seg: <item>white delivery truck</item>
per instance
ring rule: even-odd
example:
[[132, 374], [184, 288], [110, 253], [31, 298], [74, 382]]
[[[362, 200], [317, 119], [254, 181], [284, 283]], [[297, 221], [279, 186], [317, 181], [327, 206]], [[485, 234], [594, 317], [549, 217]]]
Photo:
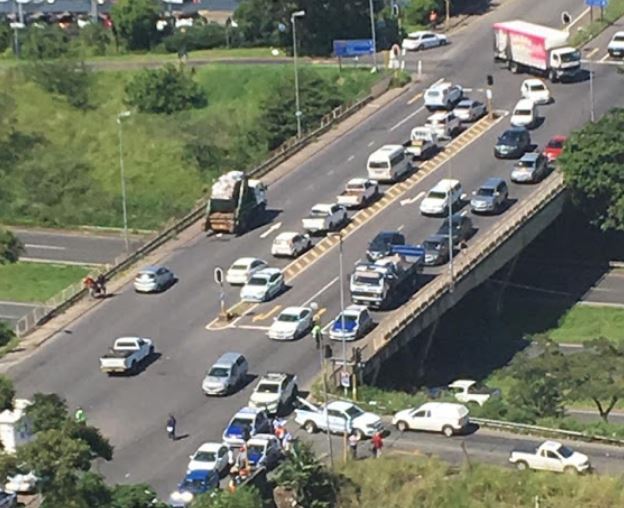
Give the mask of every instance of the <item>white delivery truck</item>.
[[553, 82], [566, 78], [572, 79], [580, 72], [581, 56], [578, 50], [568, 45], [568, 32], [518, 20], [506, 22], [501, 22], [493, 25], [495, 39], [494, 44], [495, 60], [506, 63], [509, 69], [515, 73], [526, 71], [546, 76]]

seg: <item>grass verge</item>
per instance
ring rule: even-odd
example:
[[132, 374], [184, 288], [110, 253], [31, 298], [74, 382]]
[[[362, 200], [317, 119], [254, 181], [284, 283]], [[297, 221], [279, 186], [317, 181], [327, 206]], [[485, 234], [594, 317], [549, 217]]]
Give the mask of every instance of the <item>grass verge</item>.
[[23, 302], [44, 302], [58, 293], [73, 283], [80, 281], [89, 271], [87, 267], [71, 265], [64, 265], [41, 263], [18, 262], [13, 264], [0, 265], [0, 300]]
[[624, 16], [624, 0], [610, 0], [604, 11], [604, 18], [594, 21], [584, 28], [577, 31], [571, 39], [570, 42], [572, 46], [579, 47], [585, 44], [594, 38], [610, 25], [617, 21], [620, 17]]
[[556, 342], [569, 343], [581, 343], [592, 338], [604, 337], [619, 344], [624, 341], [624, 309], [617, 308], [580, 305], [576, 305], [562, 316], [557, 327], [546, 331], [550, 338]]

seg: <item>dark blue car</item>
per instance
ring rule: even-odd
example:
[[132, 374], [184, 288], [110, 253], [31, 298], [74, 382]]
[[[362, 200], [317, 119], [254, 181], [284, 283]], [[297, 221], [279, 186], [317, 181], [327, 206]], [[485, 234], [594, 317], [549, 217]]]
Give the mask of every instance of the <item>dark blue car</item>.
[[177, 490], [170, 495], [169, 502], [169, 506], [173, 508], [181, 508], [188, 507], [196, 496], [219, 488], [219, 476], [217, 472], [213, 470], [194, 470], [187, 473], [183, 480], [179, 484]]

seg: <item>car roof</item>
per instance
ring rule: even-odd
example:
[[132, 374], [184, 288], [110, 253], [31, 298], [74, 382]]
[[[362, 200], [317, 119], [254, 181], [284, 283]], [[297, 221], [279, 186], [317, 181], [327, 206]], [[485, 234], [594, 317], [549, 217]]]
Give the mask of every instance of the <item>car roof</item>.
[[329, 408], [334, 409], [340, 411], [345, 411], [349, 409], [355, 405], [354, 403], [338, 400], [336, 401], [331, 402], [326, 406]]
[[478, 101], [468, 98], [464, 98], [457, 104], [456, 108], [459, 107], [464, 106], [468, 106], [472, 104], [477, 102]]
[[428, 117], [428, 119], [434, 119], [444, 118], [453, 113], [450, 111], [436, 111]]
[[375, 235], [374, 239], [381, 238], [390, 238], [394, 236], [394, 235], [401, 234], [400, 232], [396, 231], [381, 231]]
[[408, 37], [414, 37], [426, 34], [433, 34], [433, 32], [427, 31], [416, 31], [408, 33]]
[[525, 108], [533, 108], [535, 102], [530, 99], [527, 99], [523, 98], [518, 101], [515, 106], [514, 109]]
[[276, 236], [275, 240], [290, 240], [294, 238], [296, 236], [301, 234], [297, 232], [282, 232]]
[[236, 260], [232, 263], [232, 267], [233, 265], [244, 264], [248, 265], [250, 264], [254, 261], [258, 260], [263, 261], [258, 258], [252, 257], [241, 257]]
[[455, 179], [442, 179], [430, 190], [438, 190], [446, 192], [453, 187], [458, 184], [459, 184], [459, 181]]
[[451, 87], [453, 83], [446, 81], [444, 81], [439, 83], [431, 85], [428, 89], [427, 91], [432, 90], [443, 90]]
[[247, 441], [247, 446], [251, 445], [252, 444], [264, 444], [269, 441], [278, 439], [273, 435], [271, 434], [259, 433], [261, 434], [257, 434]]
[[367, 307], [363, 305], [357, 305], [354, 304], [350, 305], [344, 309], [345, 314], [350, 313], [360, 313], [367, 310]]
[[562, 443], [557, 441], [551, 440], [546, 440], [548, 441], [544, 441], [541, 446], [544, 447], [549, 448], [556, 449], [562, 446]]
[[212, 442], [208, 442], [204, 443], [198, 447], [197, 451], [216, 451], [220, 449], [221, 447], [226, 446], [224, 443]]
[[307, 310], [311, 311], [312, 310], [308, 307], [302, 306], [292, 306], [285, 308], [279, 313], [282, 314], [286, 313], [291, 314], [298, 314], [305, 310]]
[[449, 241], [447, 236], [445, 236], [437, 234], [431, 234], [424, 240], [426, 241], [445, 242]]
[[389, 144], [383, 146], [375, 151], [374, 154], [381, 154], [385, 155], [398, 151], [403, 151], [405, 147], [402, 145], [395, 145]]
[[498, 177], [488, 177], [490, 178], [486, 179], [480, 187], [481, 188], [496, 188], [502, 181], [504, 184], [505, 180], [502, 178]]
[[616, 32], [613, 36], [613, 37], [620, 36], [624, 36], [624, 31], [620, 31]]
[[240, 353], [234, 352], [226, 352], [220, 356], [213, 366], [225, 366], [225, 365], [229, 366], [237, 361], [239, 357], [244, 356]]
[[185, 480], [203, 480], [207, 478], [216, 474], [214, 470], [195, 469], [188, 472], [185, 476]]
[[528, 161], [533, 162], [537, 160], [540, 154], [536, 152], [527, 152], [521, 157], [520, 161]]
[[461, 414], [468, 414], [468, 409], [462, 404], [447, 402], [428, 402], [423, 404], [415, 409], [424, 410], [433, 410], [454, 411]]
[[449, 387], [467, 388], [476, 384], [476, 381], [472, 380], [464, 379], [458, 379], [449, 384]]
[[369, 178], [355, 177], [357, 178], [353, 178], [348, 181], [347, 184], [356, 185], [362, 185], [371, 180], [367, 179]]
[[235, 413], [234, 417], [243, 416], [255, 416], [260, 413], [262, 412], [262, 410], [257, 408], [254, 408], [247, 406], [240, 409]]
[[262, 276], [269, 277], [275, 274], [276, 273], [282, 273], [282, 270], [278, 268], [272, 267], [267, 267], [260, 270], [253, 275], [255, 277]]
[[544, 82], [541, 80], [537, 78], [530, 78], [523, 81], [523, 84], [532, 85], [541, 85], [546, 86]]
[[311, 208], [314, 209], [327, 210], [331, 208], [335, 203], [334, 204], [324, 203], [317, 203]]

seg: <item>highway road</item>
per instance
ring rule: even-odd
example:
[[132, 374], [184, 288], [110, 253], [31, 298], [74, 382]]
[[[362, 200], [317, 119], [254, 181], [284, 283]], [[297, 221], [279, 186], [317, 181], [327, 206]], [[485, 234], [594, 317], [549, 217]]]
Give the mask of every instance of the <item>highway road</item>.
[[[293, 280], [292, 288], [274, 302], [253, 309], [253, 314], [222, 330], [205, 329], [218, 312], [217, 291], [211, 279], [215, 265], [227, 266], [237, 257], [251, 254], [268, 258], [271, 239], [280, 231], [299, 228], [300, 220], [316, 202], [331, 201], [349, 178], [363, 174], [368, 154], [385, 143], [405, 141], [412, 127], [423, 123], [426, 117], [419, 95], [427, 84], [445, 77], [475, 90], [483, 85], [486, 73], [494, 73], [496, 109], [509, 110], [517, 99], [522, 78], [492, 66], [490, 24], [495, 21], [520, 17], [557, 26], [561, 11], [577, 5], [570, 0], [544, 2], [511, 0], [458, 34], [454, 44], [439, 50], [439, 67], [428, 73], [428, 83], [415, 84], [410, 90], [271, 186], [268, 194], [274, 222], [238, 238], [201, 236], [166, 260], [181, 281], [162, 295], [136, 296], [129, 287], [103, 303], [9, 371], [21, 397], [37, 391], [58, 392], [67, 398], [71, 407], [79, 404], [86, 409], [89, 421], [101, 428], [115, 446], [115, 461], [101, 465], [101, 471], [113, 482], [148, 481], [163, 495], [172, 489], [183, 473], [189, 454], [203, 441], [218, 439], [230, 416], [247, 401], [251, 387], [224, 399], [205, 399], [199, 386], [204, 372], [221, 353], [232, 349], [246, 354], [254, 374], [279, 369], [297, 373], [302, 384], [310, 380], [317, 370], [317, 353], [309, 339], [287, 344], [274, 343], [264, 338], [264, 328], [275, 313], [275, 305], [298, 304], [316, 299], [326, 323], [339, 309], [337, 281], [337, 250], [333, 247]], [[489, 175], [507, 176], [510, 164], [494, 160], [492, 150], [495, 138], [509, 123], [503, 118], [436, 173], [423, 178], [406, 196], [414, 201], [402, 207], [399, 201], [380, 211], [345, 240], [345, 266], [347, 270], [363, 253], [367, 241], [380, 229], [401, 228], [411, 242], [418, 242], [439, 226], [440, 219], [422, 218], [418, 212], [418, 198], [440, 178], [451, 173], [460, 179], [468, 193]], [[97, 371], [97, 359], [115, 337], [130, 334], [153, 337], [160, 357], [136, 377], [107, 379]], [[545, 122], [533, 135], [540, 147], [554, 133], [565, 133], [589, 119], [589, 90], [587, 82], [552, 86], [557, 103], [544, 108]], [[612, 66], [604, 65], [595, 68], [595, 110], [600, 114], [622, 99], [613, 93], [623, 83]], [[176, 442], [167, 441], [164, 429], [166, 415], [171, 411], [177, 416], [180, 432], [189, 436]], [[486, 233], [497, 217], [474, 218], [478, 236]], [[512, 202], [525, 198], [535, 188], [512, 186]], [[227, 289], [228, 303], [236, 302], [236, 291]], [[281, 228], [265, 234], [269, 228], [279, 223]], [[276, 261], [275, 266], [286, 266], [286, 261]]]

